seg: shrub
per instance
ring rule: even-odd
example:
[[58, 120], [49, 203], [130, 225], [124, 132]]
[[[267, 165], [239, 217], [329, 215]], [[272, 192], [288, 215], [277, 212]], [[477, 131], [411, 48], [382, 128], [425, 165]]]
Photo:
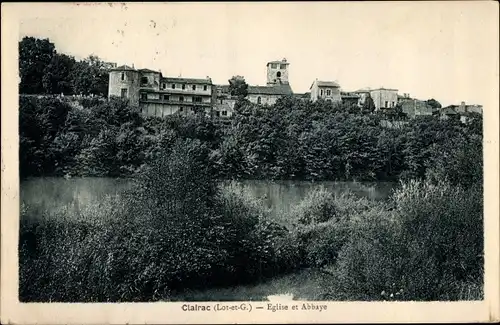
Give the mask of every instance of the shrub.
[[466, 297], [477, 297], [483, 293], [478, 288], [483, 280], [483, 237], [482, 214], [482, 190], [479, 185], [466, 189], [454, 187], [447, 183], [434, 184], [430, 182], [411, 181], [403, 184], [395, 193], [392, 198], [395, 209], [391, 212], [381, 207], [369, 210], [351, 224], [349, 241], [341, 247], [337, 264], [331, 268], [337, 280], [326, 292], [334, 293], [335, 299], [356, 300], [457, 300]]
[[350, 192], [337, 195], [323, 187], [320, 187], [308, 193], [308, 194], [292, 212], [291, 220], [298, 220], [299, 223], [296, 229], [297, 235], [300, 241], [304, 263], [309, 266], [320, 267], [333, 264], [336, 260], [339, 252], [349, 236], [351, 224], [362, 212], [370, 209], [373, 204], [366, 199], [356, 197]]

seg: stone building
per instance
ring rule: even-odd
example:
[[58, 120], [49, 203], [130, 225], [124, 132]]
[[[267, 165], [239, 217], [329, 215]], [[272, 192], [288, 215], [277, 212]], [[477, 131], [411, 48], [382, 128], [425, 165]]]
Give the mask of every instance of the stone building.
[[350, 93], [357, 96], [358, 96], [358, 105], [359, 107], [363, 107], [365, 104], [367, 98], [371, 96], [370, 93], [370, 89], [368, 88], [364, 88]]
[[460, 105], [452, 105], [446, 106], [454, 109], [457, 113], [461, 114], [466, 113], [475, 113], [482, 114], [483, 112], [483, 106], [481, 105], [466, 105], [466, 103], [462, 101]]
[[231, 96], [228, 85], [216, 85], [216, 101], [214, 107], [214, 116], [223, 118], [227, 117], [231, 117], [234, 113], [234, 107], [236, 103], [237, 99], [235, 96]]
[[[289, 74], [289, 64], [286, 59], [279, 61], [271, 61], [266, 64], [267, 72], [267, 77], [266, 86], [249, 85], [246, 99], [252, 103], [265, 106], [266, 105], [274, 105], [279, 98], [286, 96], [293, 95], [293, 92], [290, 86], [288, 78]], [[230, 95], [228, 85], [218, 85], [214, 112], [216, 116], [231, 116], [234, 111], [234, 106], [236, 102], [236, 98]]]
[[379, 88], [370, 90], [370, 96], [372, 97], [375, 107], [376, 111], [383, 109], [394, 108], [398, 102], [398, 89], [393, 89]]
[[396, 106], [398, 102], [398, 89], [392, 89], [380, 88], [376, 89], [364, 88], [353, 92], [356, 95], [360, 96], [358, 104], [361, 108], [363, 106], [367, 98], [371, 97], [374, 103], [376, 111], [383, 109], [392, 108]]
[[327, 101], [335, 102], [339, 102], [343, 99], [341, 99], [340, 85], [333, 81], [322, 81], [315, 79], [310, 87], [310, 91], [311, 101], [316, 102], [319, 98]]
[[209, 76], [204, 79], [184, 78], [164, 77], [161, 72], [148, 69], [137, 69], [124, 65], [111, 70], [109, 76], [109, 97], [116, 97], [127, 98], [133, 106], [138, 106], [144, 114], [152, 116], [164, 116], [178, 113], [181, 114], [191, 114], [195, 112], [203, 111], [209, 114], [213, 106], [215, 99], [215, 88]]
[[352, 106], [358, 106], [360, 102], [361, 96], [355, 93], [349, 92], [341, 92], [341, 99], [343, 104], [346, 104]]
[[405, 98], [405, 99], [400, 101], [400, 105], [403, 113], [404, 113], [410, 118], [415, 118], [419, 116], [432, 116], [433, 114], [433, 108], [424, 101], [419, 100], [415, 99], [411, 99]]

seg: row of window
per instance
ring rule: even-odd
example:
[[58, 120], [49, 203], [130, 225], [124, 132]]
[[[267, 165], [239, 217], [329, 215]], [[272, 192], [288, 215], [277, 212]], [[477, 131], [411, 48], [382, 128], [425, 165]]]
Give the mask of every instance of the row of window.
[[228, 114], [229, 113], [225, 110], [224, 110], [220, 112], [219, 111], [215, 111], [215, 115], [218, 117], [222, 115], [223, 116], [227, 116]]
[[[140, 85], [146, 85], [150, 82], [149, 81], [147, 77], [141, 77], [140, 83], [142, 84]], [[126, 77], [125, 73], [122, 72], [121, 76], [121, 80], [123, 81], [127, 78]], [[181, 84], [180, 86], [182, 90], [186, 89], [186, 84]], [[167, 88], [167, 84], [163, 82], [162, 86], [163, 90]], [[206, 85], [202, 85], [204, 91], [206, 91], [208, 90], [208, 86]], [[196, 90], [197, 89], [197, 85], [191, 85], [192, 90]], [[177, 84], [172, 84], [171, 87], [172, 89], [176, 89]]]
[[[276, 69], [278, 68], [278, 64], [276, 63], [271, 63], [271, 67], [272, 69]], [[279, 64], [279, 68], [283, 70], [286, 69], [286, 64]]]
[[391, 102], [391, 106], [389, 106], [389, 101], [385, 101], [385, 107], [387, 108], [391, 107], [395, 107], [395, 102], [393, 102], [395, 101]]
[[[326, 90], [326, 95], [329, 96], [331, 96], [331, 90], [329, 89]], [[324, 92], [324, 91], [322, 88], [320, 91], [320, 95], [323, 96]]]
[[[193, 96], [192, 98], [192, 102], [199, 103], [201, 103], [203, 100], [201, 96]], [[165, 101], [170, 101], [170, 95], [161, 95], [161, 98]], [[141, 96], [141, 100], [146, 100], [148, 99], [147, 94], [148, 93], [142, 93]], [[184, 96], [179, 96], [179, 102], [184, 102], [185, 99]]]
[[[181, 86], [179, 87], [183, 90], [185, 90], [187, 85], [185, 84], [178, 85], [174, 84], [172, 84], [171, 87], [171, 89], [176, 89], [177, 86]], [[206, 85], [199, 86], [205, 91], [209, 90], [208, 89], [208, 86]], [[193, 91], [197, 89], [197, 85], [191, 85], [191, 88]], [[162, 84], [162, 89], [166, 89], [167, 88], [167, 84], [165, 83]]]

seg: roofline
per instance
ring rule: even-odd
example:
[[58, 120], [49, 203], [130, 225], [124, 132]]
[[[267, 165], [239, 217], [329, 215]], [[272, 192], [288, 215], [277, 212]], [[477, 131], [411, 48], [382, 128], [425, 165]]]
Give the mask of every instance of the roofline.
[[289, 62], [281, 61], [270, 61], [265, 65], [274, 64], [283, 64], [287, 65], [291, 64]]
[[370, 91], [384, 90], [397, 91], [399, 90], [397, 89], [387, 88], [383, 88], [383, 87], [381, 88], [371, 89]]

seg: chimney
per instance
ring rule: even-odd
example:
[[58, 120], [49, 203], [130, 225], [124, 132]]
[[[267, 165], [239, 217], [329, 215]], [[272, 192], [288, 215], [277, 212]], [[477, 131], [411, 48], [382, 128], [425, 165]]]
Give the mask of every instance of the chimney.
[[288, 59], [284, 58], [283, 57], [282, 62], [287, 62], [287, 60]]
[[461, 112], [465, 112], [466, 110], [465, 102], [463, 100], [460, 105], [460, 110]]

